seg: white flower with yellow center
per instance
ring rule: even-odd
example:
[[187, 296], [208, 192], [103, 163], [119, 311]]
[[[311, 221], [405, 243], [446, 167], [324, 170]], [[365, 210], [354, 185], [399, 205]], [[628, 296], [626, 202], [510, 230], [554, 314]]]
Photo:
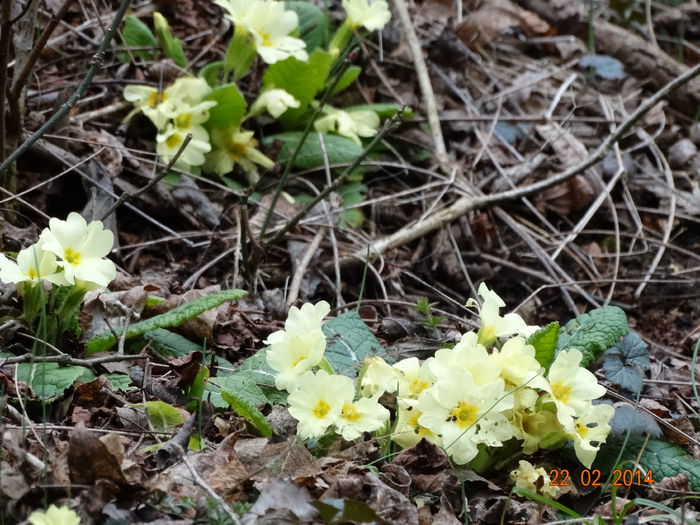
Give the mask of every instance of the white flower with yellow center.
[[478, 451], [477, 444], [483, 443], [489, 446], [501, 446], [503, 441], [512, 437], [513, 433], [510, 423], [502, 412], [513, 408], [513, 396], [505, 393], [503, 380], [500, 379], [491, 383], [477, 385], [468, 372], [456, 369], [450, 377], [443, 378], [432, 388], [422, 396], [415, 407], [423, 413], [419, 419], [419, 424], [442, 436], [443, 444], [446, 451], [458, 464], [465, 464], [475, 457]]
[[550, 477], [547, 471], [542, 467], [535, 468], [532, 464], [524, 460], [519, 460], [519, 467], [511, 472], [510, 476], [516, 487], [531, 491], [553, 499], [558, 498], [562, 492], [562, 487], [556, 485], [552, 486]]
[[302, 375], [298, 388], [288, 396], [289, 413], [298, 421], [297, 434], [302, 439], [320, 438], [327, 431], [329, 427], [337, 422], [345, 405], [352, 402], [354, 395], [354, 386], [352, 381], [349, 377], [338, 375], [330, 375], [322, 369], [315, 373], [308, 371]]
[[404, 398], [415, 399], [435, 383], [435, 376], [426, 364], [421, 364], [416, 357], [402, 359], [392, 366], [401, 373], [398, 383], [397, 395]]
[[595, 405], [589, 404], [579, 417], [573, 420], [570, 424], [564, 427], [573, 441], [575, 452], [577, 457], [584, 467], [590, 468], [600, 447], [601, 444], [605, 442], [611, 429], [609, 422], [614, 415], [615, 410], [611, 405], [605, 404], [601, 404]]
[[266, 111], [274, 118], [278, 118], [290, 108], [300, 108], [300, 102], [289, 93], [282, 89], [269, 89], [260, 94], [256, 101], [251, 105], [250, 115], [256, 115]]
[[68, 283], [74, 284], [78, 281], [84, 281], [90, 288], [107, 286], [116, 276], [116, 268], [113, 262], [103, 258], [112, 250], [114, 239], [112, 231], [103, 229], [102, 221], [93, 221], [88, 225], [84, 218], [77, 213], [71, 212], [65, 221], [55, 218], [50, 219], [48, 228], [43, 231], [40, 238], [43, 250], [50, 252], [60, 259], [58, 265], [62, 267], [64, 276]]
[[192, 166], [200, 166], [204, 164], [206, 159], [205, 154], [211, 151], [211, 146], [209, 142], [209, 136], [205, 129], [201, 126], [193, 126], [185, 130], [176, 127], [172, 124], [168, 124], [164, 131], [160, 133], [156, 136], [156, 151], [160, 157], [163, 163], [168, 164], [180, 150], [188, 134], [192, 134], [192, 138], [185, 148], [179, 155], [174, 164], [175, 168], [187, 171]]
[[314, 305], [309, 303], [304, 304], [301, 309], [294, 307], [290, 309], [284, 330], [277, 331], [269, 335], [265, 343], [271, 346], [266, 353], [267, 362], [276, 373], [275, 384], [278, 389], [285, 389], [292, 393], [300, 383], [302, 374], [320, 363], [323, 358], [326, 346], [326, 338], [322, 331], [321, 327], [324, 317], [330, 312], [330, 306], [325, 300]]
[[166, 125], [168, 117], [158, 109], [165, 95], [159, 92], [156, 88], [143, 85], [129, 85], [124, 88], [123, 93], [124, 98], [135, 106], [133, 110], [126, 116], [125, 121], [129, 121], [137, 112], [143, 112], [153, 123], [156, 128], [160, 130]]
[[361, 391], [364, 397], [371, 397], [377, 394], [381, 395], [383, 392], [391, 393], [395, 392], [402, 376], [401, 371], [391, 366], [380, 356], [372, 356], [365, 359], [365, 366], [361, 381]]
[[231, 18], [239, 18], [247, 31], [252, 35], [255, 49], [265, 63], [272, 64], [292, 56], [301, 61], [308, 61], [305, 41], [288, 35], [298, 28], [298, 15], [294, 11], [286, 9], [284, 2], [268, 0], [255, 2], [251, 4], [244, 12]]
[[459, 342], [451, 349], [441, 349], [436, 352], [434, 358], [429, 358], [425, 363], [438, 379], [451, 376], [455, 369], [465, 370], [471, 374], [477, 384], [491, 383], [500, 377], [500, 368], [496, 362], [483, 346], [477, 343], [477, 334], [473, 332], [464, 333]]
[[58, 507], [52, 504], [49, 507], [46, 512], [40, 511], [33, 511], [26, 521], [32, 525], [80, 525], [80, 518], [76, 512], [67, 507]]
[[531, 388], [547, 389], [547, 382], [543, 375], [544, 369], [535, 358], [535, 349], [532, 345], [527, 345], [525, 339], [521, 337], [514, 337], [505, 342], [499, 351], [495, 349], [491, 355], [491, 358], [500, 369], [501, 376], [511, 387], [518, 387], [524, 384]]
[[371, 398], [362, 398], [356, 401], [352, 401], [344, 403], [341, 410], [341, 414], [335, 424], [337, 430], [346, 441], [354, 440], [361, 436], [363, 432], [371, 432], [377, 430], [383, 426], [389, 418], [389, 411], [378, 402], [376, 396]]
[[407, 400], [403, 398], [398, 398], [398, 413], [395, 428], [391, 435], [392, 440], [404, 448], [415, 446], [420, 440], [424, 438], [438, 446], [442, 446], [442, 440], [440, 436], [431, 430], [419, 424], [419, 419], [423, 413], [416, 406], [418, 400]]
[[249, 174], [257, 174], [257, 164], [267, 169], [274, 167], [274, 162], [257, 149], [258, 141], [253, 137], [255, 132], [245, 131], [237, 127], [225, 129], [216, 128], [212, 131], [211, 138], [214, 149], [207, 157], [204, 167], [205, 171], [224, 176], [233, 170], [234, 165], [239, 164], [244, 171]]
[[528, 326], [520, 316], [514, 313], [510, 313], [501, 317], [499, 313], [500, 308], [506, 306], [503, 301], [493, 290], [489, 290], [485, 283], [481, 283], [477, 293], [484, 299], [480, 307], [472, 298], [467, 302], [467, 306], [476, 305], [479, 310], [481, 321], [481, 327], [478, 333], [478, 342], [488, 347], [499, 337], [505, 337], [513, 335], [522, 335], [527, 337], [537, 330], [538, 326]]
[[387, 24], [391, 17], [387, 2], [383, 0], [343, 0], [342, 4], [347, 14], [347, 18], [352, 28], [362, 26], [371, 31], [382, 29]]
[[599, 384], [594, 374], [579, 365], [582, 359], [582, 353], [575, 348], [559, 352], [551, 366], [548, 374], [549, 386], [547, 390], [557, 409], [557, 416], [562, 425], [570, 425], [574, 416], [578, 417], [582, 416], [590, 405], [591, 400], [599, 398], [605, 394], [605, 388]]
[[206, 80], [200, 77], [186, 77], [177, 78], [169, 87], [165, 89], [162, 102], [166, 102], [176, 100], [191, 106], [195, 106], [199, 104], [205, 96], [209, 94], [212, 90]]
[[43, 249], [43, 240], [20, 251], [17, 256], [16, 262], [12, 261], [2, 254], [0, 254], [0, 281], [7, 283], [15, 283], [28, 282], [33, 286], [41, 280], [45, 280], [58, 285], [65, 285], [69, 284], [58, 266], [55, 254]]
[[315, 130], [320, 133], [335, 133], [339, 135], [347, 137], [359, 145], [361, 145], [361, 141], [360, 137], [371, 137], [377, 134], [380, 123], [380, 119], [376, 112], [368, 110], [349, 111], [345, 111], [326, 106], [323, 111], [327, 115], [318, 119], [314, 123]]

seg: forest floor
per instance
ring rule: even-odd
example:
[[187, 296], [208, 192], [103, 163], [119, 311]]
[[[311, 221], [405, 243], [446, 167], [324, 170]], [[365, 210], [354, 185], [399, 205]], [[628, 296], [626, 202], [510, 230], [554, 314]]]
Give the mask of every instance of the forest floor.
[[[0, 250], [11, 255], [36, 241], [52, 216], [63, 219], [72, 211], [103, 222], [116, 236], [109, 258], [119, 267], [108, 294], [89, 291], [77, 320], [79, 330], [62, 336], [54, 348], [37, 357], [36, 332], [21, 319], [22, 302], [13, 285], [0, 284], [0, 523], [16, 523], [51, 505], [74, 508], [84, 523], [564, 523], [694, 523], [700, 479], [700, 425], [692, 355], [700, 336], [700, 79], [700, 8], [693, 2], [672, 6], [664, 2], [597, 2], [526, 0], [390, 2], [391, 22], [358, 43], [346, 61], [362, 73], [341, 93], [328, 98], [334, 107], [385, 103], [384, 121], [393, 126], [359, 163], [336, 142], [305, 150], [293, 161], [281, 138], [289, 125], [261, 117], [251, 125], [262, 151], [277, 164], [255, 180], [240, 170], [223, 177], [204, 174], [160, 173], [153, 125], [141, 114], [125, 121], [133, 106], [122, 96], [125, 85], [161, 86], [224, 57], [232, 29], [213, 1], [134, 1], [128, 12], [152, 28], [154, 10], [162, 13], [183, 45], [185, 68], [164, 57], [158, 45], [124, 46], [125, 31], [118, 32], [92, 82], [75, 106], [16, 161], [16, 186], [4, 184], [0, 226]], [[561, 505], [511, 492], [514, 460], [483, 469], [454, 466], [442, 450], [426, 442], [405, 450], [367, 432], [358, 440], [298, 441], [293, 418], [268, 384], [256, 408], [272, 429], [272, 438], [239, 406], [213, 403], [206, 393], [195, 411], [182, 397], [207, 365], [213, 384], [256, 356], [270, 334], [283, 328], [290, 306], [329, 301], [331, 319], [356, 311], [384, 356], [426, 359], [480, 323], [474, 309], [465, 307], [484, 282], [530, 325], [560, 324], [606, 305], [620, 308], [649, 351], [642, 369], [643, 387], [633, 396], [597, 362], [589, 365], [617, 408], [626, 404], [644, 422], [628, 469], [654, 470], [654, 482], [600, 488], [584, 481], [569, 449], [541, 450], [531, 456], [553, 473], [570, 472], [578, 493], [561, 496]], [[27, 79], [21, 143], [67, 102], [82, 82], [120, 2], [103, 0], [36, 0], [39, 31], [60, 11], [60, 19]], [[146, 332], [99, 354], [87, 351], [90, 339], [213, 293], [242, 288], [246, 296], [216, 305], [170, 331]], [[668, 444], [683, 461], [661, 472], [644, 463], [646, 440]], [[258, 58], [238, 84], [243, 97], [252, 102], [264, 80], [265, 64]], [[351, 175], [294, 224], [289, 221], [350, 165]], [[141, 404], [158, 399], [174, 409], [174, 414], [147, 414]], [[344, 14], [339, 1], [328, 4], [329, 27], [338, 27]], [[58, 378], [35, 373], [44, 356], [62, 354], [50, 363]], [[119, 194], [129, 197], [105, 217]]]

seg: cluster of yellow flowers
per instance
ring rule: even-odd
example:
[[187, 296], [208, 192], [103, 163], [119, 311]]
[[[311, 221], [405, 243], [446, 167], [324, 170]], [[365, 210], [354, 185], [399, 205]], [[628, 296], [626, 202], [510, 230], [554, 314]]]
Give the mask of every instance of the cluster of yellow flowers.
[[[222, 175], [231, 171], [235, 163], [240, 164], [249, 173], [256, 172], [256, 164], [270, 169], [275, 163], [259, 151], [252, 132], [242, 130], [237, 126], [222, 129], [214, 128], [210, 136], [203, 124], [209, 120], [209, 111], [218, 102], [203, 100], [213, 90], [203, 78], [183, 77], [178, 79], [161, 93], [156, 88], [142, 85], [131, 85], [124, 88], [124, 98], [136, 107], [127, 118], [139, 111], [148, 117], [158, 130], [156, 138], [156, 150], [163, 162], [169, 162], [180, 150], [188, 134], [193, 137], [177, 158], [174, 167], [187, 171], [192, 167], [203, 166], [208, 171]], [[262, 104], [278, 107], [286, 101], [288, 108], [291, 95], [281, 90], [284, 95], [275, 97], [269, 92]]]
[[104, 229], [101, 221], [93, 221], [89, 224], [78, 214], [72, 211], [66, 220], [50, 219], [48, 228], [44, 229], [39, 238], [38, 242], [20, 251], [15, 262], [0, 253], [0, 280], [6, 283], [26, 283], [32, 287], [42, 280], [61, 286], [77, 285], [84, 289], [91, 290], [107, 286], [116, 276], [116, 268], [113, 262], [104, 258], [112, 249], [114, 240], [112, 232]]
[[[225, 129], [215, 128], [208, 130], [203, 126], [209, 119], [209, 110], [218, 103], [204, 99], [213, 90], [203, 78], [182, 77], [161, 92], [153, 87], [142, 85], [131, 85], [124, 88], [124, 98], [136, 107], [126, 119], [141, 111], [157, 128], [156, 151], [164, 163], [170, 162], [181, 149], [188, 134], [193, 137], [176, 159], [173, 167], [186, 171], [200, 166], [207, 172], [222, 175], [230, 173], [236, 163], [255, 180], [258, 165], [269, 170], [275, 163], [257, 149], [258, 143], [252, 131], [246, 131], [236, 124]], [[235, 26], [235, 37], [250, 43], [264, 62], [271, 64], [293, 57], [301, 61], [308, 61], [305, 41], [290, 35], [299, 28], [298, 14], [286, 8], [285, 3], [277, 0], [214, 0], [217, 4], [225, 9], [226, 16]], [[367, 110], [345, 111], [328, 106], [323, 109], [324, 116], [315, 122], [315, 131], [337, 133], [360, 144], [360, 137], [375, 136], [381, 121], [375, 112]], [[330, 46], [331, 52], [339, 53], [338, 47], [348, 42], [353, 30], [361, 26], [371, 30], [381, 29], [389, 20], [390, 14], [385, 0], [343, 0], [348, 16]], [[270, 86], [258, 95], [245, 119], [267, 112], [274, 118], [278, 118], [290, 108], [300, 108], [300, 102], [287, 91]]]
[[443, 448], [456, 464], [466, 464], [476, 457], [482, 447], [497, 447], [514, 438], [521, 441], [523, 454], [533, 454], [537, 449], [558, 445], [571, 438], [577, 457], [584, 466], [590, 467], [600, 446], [607, 438], [614, 409], [608, 404], [592, 404], [606, 392], [591, 372], [580, 366], [582, 355], [576, 348], [559, 352], [547, 373], [535, 357], [535, 349], [526, 340], [538, 327], [528, 326], [518, 314], [499, 315], [505, 304], [497, 294], [482, 283], [479, 289], [480, 303], [472, 300], [469, 304], [477, 307], [481, 321], [480, 330], [464, 333], [455, 347], [438, 350], [434, 356], [421, 362], [416, 358], [407, 358], [391, 365], [378, 356], [367, 359], [360, 374], [358, 387], [360, 399], [354, 400], [354, 389], [349, 378], [311, 370], [317, 366], [323, 367], [324, 337], [320, 324], [329, 310], [328, 303], [306, 304], [300, 309], [292, 308], [284, 330], [271, 334], [267, 341], [271, 346], [267, 354], [268, 363], [276, 372], [276, 387], [290, 391], [289, 411], [299, 422], [298, 433], [302, 438], [319, 437], [332, 426], [347, 439], [381, 428], [389, 417], [388, 411], [378, 403], [384, 393], [396, 395], [396, 417], [391, 439], [403, 447], [412, 446], [424, 438]]

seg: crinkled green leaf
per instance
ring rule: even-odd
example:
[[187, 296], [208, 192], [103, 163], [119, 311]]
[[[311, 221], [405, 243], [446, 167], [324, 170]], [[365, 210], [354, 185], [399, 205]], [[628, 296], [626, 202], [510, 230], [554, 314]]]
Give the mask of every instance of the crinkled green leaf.
[[647, 345], [637, 333], [630, 332], [619, 342], [605, 351], [604, 356], [603, 369], [608, 380], [624, 389], [635, 394], [641, 391], [643, 384], [643, 373], [651, 367]]
[[[348, 207], [359, 203], [363, 201], [368, 190], [367, 186], [360, 182], [352, 182], [339, 187], [338, 192], [341, 197], [343, 206]], [[358, 229], [361, 227], [364, 221], [364, 216], [362, 212], [359, 208], [351, 208], [341, 212], [339, 216], [340, 221], [339, 225], [341, 228], [349, 226]]]
[[600, 357], [603, 351], [616, 343], [628, 333], [629, 329], [626, 316], [623, 310], [615, 306], [606, 306], [581, 315], [567, 323], [560, 331], [557, 347], [557, 352], [570, 348], [575, 348], [581, 351], [583, 355], [581, 366], [586, 366]]
[[220, 83], [219, 76], [223, 67], [223, 61], [214, 61], [209, 63], [203, 67], [198, 71], [198, 76], [206, 80], [210, 87], [217, 87]]
[[324, 357], [331, 365], [337, 373], [353, 377], [357, 375], [359, 366], [367, 357], [377, 355], [381, 356], [388, 360], [385, 350], [356, 311], [352, 310], [325, 323], [322, 328], [327, 340], [327, 345]]
[[[353, 111], [369, 110], [377, 113], [380, 118], [389, 118], [394, 116], [398, 112], [401, 107], [399, 104], [393, 103], [373, 103], [369, 104], [357, 105], [346, 108], [346, 111], [352, 112]], [[415, 115], [411, 108], [405, 108], [400, 116], [403, 118], [411, 118]]]
[[183, 415], [178, 409], [171, 405], [160, 400], [156, 400], [138, 404], [132, 405], [133, 408], [145, 408], [151, 424], [156, 431], [169, 431], [179, 425], [184, 423], [184, 419]]
[[223, 400], [227, 402], [232, 409], [247, 420], [265, 437], [270, 437], [272, 434], [272, 429], [265, 417], [256, 405], [267, 403], [267, 399], [261, 389], [256, 384], [252, 376], [241, 373], [218, 379]]
[[[335, 135], [322, 134], [327, 157], [329, 164], [344, 163], [351, 163], [362, 153], [363, 148], [347, 138]], [[310, 133], [306, 138], [294, 162], [294, 167], [305, 168], [312, 168], [324, 165], [324, 157], [319, 138], [317, 133]], [[288, 162], [300, 141], [304, 138], [303, 133], [294, 131], [269, 136], [264, 139], [264, 144], [269, 148], [275, 140], [281, 140], [283, 143], [277, 158], [278, 162], [282, 164]]]
[[[131, 47], [142, 47], [157, 46], [158, 42], [155, 36], [147, 25], [134, 15], [130, 15], [125, 18], [124, 26], [122, 32], [123, 39], [126, 46]], [[148, 50], [131, 50], [130, 53], [132, 56], [140, 58], [144, 60], [151, 60], [153, 57], [153, 52]], [[124, 53], [124, 60], [129, 61], [129, 54]], [[120, 55], [120, 60], [123, 58]]]
[[193, 351], [202, 350], [202, 345], [191, 341], [183, 336], [162, 328], [159, 328], [154, 330], [147, 332], [142, 336], [158, 353], [162, 355], [180, 357], [188, 354]]
[[[223, 291], [193, 300], [167, 312], [129, 326], [126, 335], [127, 339], [161, 328], [174, 326], [178, 326], [187, 320], [197, 316], [204, 312], [228, 301], [234, 301], [243, 297], [247, 292], [237, 289]], [[88, 341], [87, 348], [88, 353], [107, 350], [117, 342], [113, 332], [105, 332]], [[120, 336], [123, 330], [117, 326], [114, 331]]]
[[285, 114], [301, 111], [306, 108], [325, 84], [334, 56], [317, 47], [311, 54], [307, 62], [301, 61], [293, 57], [271, 64], [263, 77], [263, 84], [265, 88], [272, 87], [285, 90], [295, 97], [300, 103], [300, 108], [296, 110], [289, 109]]
[[285, 2], [287, 9], [297, 12], [299, 23], [300, 38], [306, 43], [306, 49], [308, 53], [312, 53], [315, 49], [323, 46], [327, 38], [328, 30], [328, 21], [322, 10], [317, 6], [310, 2], [306, 1], [289, 1]]
[[222, 85], [214, 88], [211, 93], [204, 97], [204, 101], [216, 101], [217, 105], [213, 107], [209, 110], [210, 116], [206, 124], [210, 128], [226, 128], [230, 126], [239, 126], [247, 108], [247, 104], [245, 99], [236, 85], [232, 83]]
[[111, 384], [114, 391], [127, 391], [136, 389], [136, 387], [132, 385], [132, 380], [127, 374], [115, 373], [105, 374], [104, 375]]
[[87, 382], [94, 380], [95, 376], [90, 369], [79, 366], [63, 366], [56, 363], [48, 362], [39, 362], [37, 363], [23, 363], [18, 365], [17, 379], [27, 383], [38, 397], [45, 400], [61, 396], [65, 389], [73, 385], [76, 381]]
[[249, 372], [257, 384], [263, 384], [271, 386], [274, 386], [275, 382], [274, 378], [275, 374], [274, 370], [268, 365], [266, 358], [266, 353], [269, 347], [261, 349], [252, 356], [248, 358], [242, 363], [238, 369], [239, 372]]
[[559, 324], [555, 321], [536, 331], [528, 338], [527, 343], [535, 348], [535, 357], [541, 366], [548, 370], [553, 361], [559, 334]]
[[649, 435], [654, 438], [662, 437], [662, 432], [660, 427], [654, 418], [647, 412], [640, 410], [633, 406], [625, 404], [615, 408], [615, 412], [614, 416], [610, 422], [611, 430], [611, 434], [616, 434], [620, 435], [629, 431], [634, 434]]

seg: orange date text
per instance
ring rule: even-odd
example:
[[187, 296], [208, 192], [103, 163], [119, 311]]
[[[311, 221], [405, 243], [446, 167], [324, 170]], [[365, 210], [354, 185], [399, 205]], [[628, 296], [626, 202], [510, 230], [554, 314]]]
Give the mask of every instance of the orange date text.
[[[552, 469], [549, 472], [551, 486], [570, 486], [574, 483], [584, 487], [589, 486], [601, 486], [605, 481], [600, 470], [594, 469], [586, 469], [573, 473], [565, 469]], [[624, 469], [615, 469], [612, 473], [611, 482], [613, 486], [618, 486], [627, 487], [635, 485], [650, 485], [654, 483], [653, 474], [651, 470], [645, 472], [640, 470]]]

